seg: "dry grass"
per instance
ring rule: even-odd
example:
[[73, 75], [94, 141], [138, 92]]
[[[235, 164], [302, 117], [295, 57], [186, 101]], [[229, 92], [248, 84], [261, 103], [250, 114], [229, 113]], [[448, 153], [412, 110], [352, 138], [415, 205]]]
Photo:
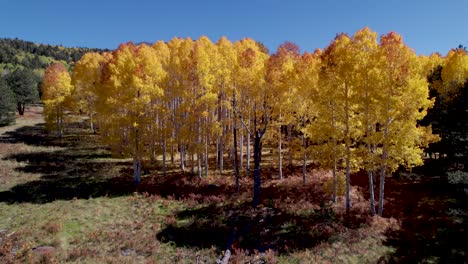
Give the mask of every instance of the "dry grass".
[[44, 123], [44, 120], [42, 116], [43, 108], [39, 106], [34, 106], [30, 107], [27, 107], [26, 110], [25, 114], [22, 116], [17, 115], [16, 118], [16, 123], [11, 125], [7, 126], [0, 127], [0, 135], [1, 135], [7, 132], [26, 126], [33, 126], [37, 124]]
[[262, 172], [262, 205], [255, 209], [251, 208], [251, 178], [241, 177], [241, 193], [234, 193], [234, 179], [228, 170], [222, 176], [212, 171], [209, 176], [200, 180], [188, 174], [172, 172], [163, 178], [157, 170], [143, 177], [143, 183], [137, 187], [131, 185], [131, 174], [128, 170], [131, 166], [127, 160], [111, 159], [104, 150], [96, 147], [96, 137], [75, 128], [80, 137], [71, 136], [60, 142], [43, 136], [44, 143], [35, 144], [34, 140], [10, 140], [13, 132], [26, 127], [33, 127], [20, 133], [41, 132], [40, 108], [22, 118], [13, 126], [1, 128], [0, 157], [0, 262], [6, 263], [214, 263], [221, 256], [233, 229], [238, 230], [233, 247], [232, 263], [374, 263], [380, 260], [387, 260], [393, 249], [384, 245], [384, 232], [399, 228], [395, 220], [369, 217], [367, 203], [359, 189], [352, 189], [353, 211], [345, 215], [343, 198], [335, 205], [329, 203], [330, 197], [324, 190], [324, 183], [330, 179], [330, 173], [322, 170], [308, 170], [314, 176], [308, 178], [308, 183], [303, 186], [301, 175], [291, 171], [285, 180], [276, 180], [276, 171], [267, 169]]

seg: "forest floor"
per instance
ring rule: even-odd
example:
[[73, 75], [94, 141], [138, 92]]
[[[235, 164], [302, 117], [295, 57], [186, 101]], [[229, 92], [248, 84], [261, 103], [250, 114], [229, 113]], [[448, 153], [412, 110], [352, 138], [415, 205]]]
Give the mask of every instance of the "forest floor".
[[138, 187], [132, 184], [131, 160], [114, 158], [98, 142], [97, 137], [85, 129], [83, 124], [72, 124], [62, 140], [45, 133], [41, 107], [29, 108], [14, 126], [0, 127], [0, 263], [215, 263], [222, 255], [230, 238], [234, 232], [233, 254], [230, 263], [389, 263], [394, 262], [463, 263], [468, 261], [466, 233], [468, 212], [466, 196], [450, 186], [434, 164], [411, 174], [402, 174], [399, 179], [387, 177], [384, 218], [370, 216], [368, 203], [367, 177], [357, 174], [352, 177], [352, 211], [345, 213], [343, 197], [339, 197], [337, 204], [330, 204], [330, 195], [325, 192], [323, 186], [331, 177], [329, 172], [309, 167], [307, 184], [303, 185], [300, 167], [285, 169], [285, 180], [276, 180], [277, 171], [266, 166], [262, 171], [261, 205], [256, 209], [252, 209], [251, 178], [243, 174], [240, 193], [235, 193], [232, 171], [227, 170], [222, 173], [212, 170], [208, 176], [201, 179], [175, 169], [163, 176], [158, 165], [149, 168]]

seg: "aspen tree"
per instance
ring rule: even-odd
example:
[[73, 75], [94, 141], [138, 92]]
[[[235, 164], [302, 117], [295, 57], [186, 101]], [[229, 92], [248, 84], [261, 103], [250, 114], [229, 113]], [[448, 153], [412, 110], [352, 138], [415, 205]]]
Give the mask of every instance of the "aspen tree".
[[[237, 56], [234, 45], [224, 37], [217, 42], [218, 52], [218, 62], [217, 81], [219, 88], [219, 101], [218, 108], [219, 106], [218, 121], [222, 130], [220, 134], [218, 150], [219, 166], [220, 172], [223, 172], [224, 164], [224, 150], [226, 145], [229, 145], [226, 139], [229, 139], [227, 131], [230, 120], [225, 120], [230, 110], [231, 111], [235, 111], [237, 101], [238, 93], [236, 88], [235, 75], [238, 67]], [[236, 192], [239, 192], [239, 165], [237, 155], [237, 120], [235, 112], [232, 113], [233, 133], [234, 159], [233, 163], [236, 185]], [[228, 98], [232, 96], [230, 105]]]
[[272, 133], [278, 140], [278, 160], [279, 178], [283, 180], [283, 175], [282, 171], [283, 167], [283, 151], [282, 128], [283, 126], [287, 128], [287, 136], [290, 158], [290, 162], [292, 162], [292, 139], [291, 134], [292, 130], [293, 114], [295, 107], [293, 100], [294, 96], [293, 95], [297, 89], [295, 86], [297, 77], [295, 66], [300, 56], [298, 46], [290, 42], [286, 42], [279, 47], [276, 53], [271, 56], [268, 61], [266, 78], [268, 83], [269, 89], [271, 89], [276, 99], [274, 103], [271, 107], [274, 108], [271, 119], [275, 121], [271, 125], [276, 127], [276, 133]]
[[237, 74], [239, 87], [250, 101], [253, 106], [251, 121], [251, 127], [245, 122], [245, 117], [240, 110], [235, 109], [236, 113], [241, 115], [240, 120], [251, 137], [254, 138], [254, 171], [253, 176], [254, 180], [253, 193], [254, 191], [253, 204], [254, 208], [260, 203], [260, 188], [261, 184], [260, 173], [260, 165], [262, 144], [262, 140], [267, 130], [268, 124], [271, 114], [270, 104], [273, 99], [269, 90], [265, 83], [265, 64], [269, 55], [260, 50], [256, 42], [250, 39], [245, 39], [236, 43], [239, 59], [239, 69]]
[[[343, 33], [335, 38], [335, 39], [327, 48], [324, 53], [326, 60], [326, 76], [327, 82], [330, 88], [335, 90], [333, 102], [331, 102], [333, 112], [331, 118], [332, 127], [338, 128], [337, 133], [339, 138], [335, 138], [336, 142], [343, 141], [346, 181], [346, 209], [349, 210], [351, 206], [350, 197], [350, 175], [352, 170], [357, 170], [357, 157], [353, 154], [356, 143], [360, 136], [359, 123], [356, 116], [358, 103], [355, 83], [353, 81], [354, 68], [353, 57], [353, 52], [351, 49], [351, 38]], [[334, 184], [334, 194], [336, 194], [336, 178]], [[334, 170], [336, 170], [336, 162], [334, 162]], [[336, 149], [333, 149], [334, 155], [336, 154]]]
[[[159, 144], [159, 148], [162, 154], [162, 162], [163, 176], [165, 176], [167, 171], [167, 153], [168, 155], [167, 147], [169, 142], [172, 151], [172, 135], [171, 137], [172, 128], [169, 124], [170, 120], [171, 97], [169, 95], [170, 92], [169, 87], [170, 86], [169, 81], [168, 66], [170, 58], [170, 51], [167, 45], [163, 41], [158, 41], [152, 45], [155, 55], [161, 64], [162, 69], [165, 73], [156, 84], [162, 89], [164, 96], [152, 97], [149, 105], [148, 114], [148, 131], [150, 134], [147, 140], [150, 147], [150, 159], [154, 161], [155, 160], [156, 148]], [[171, 150], [171, 152], [171, 158], [173, 155]]]
[[71, 83], [71, 78], [69, 72], [62, 63], [54, 63], [46, 69], [42, 85], [42, 99], [44, 103], [44, 113], [46, 124], [49, 129], [57, 131], [58, 138], [61, 138], [63, 134], [66, 108], [70, 103], [70, 96], [73, 90], [73, 86]]
[[443, 83], [442, 84], [440, 93], [442, 94], [445, 100], [450, 101], [454, 97], [458, 96], [460, 92], [460, 89], [465, 83], [468, 78], [468, 55], [466, 50], [462, 49], [455, 49], [448, 52], [444, 61], [442, 70], [441, 75]]
[[101, 104], [98, 100], [99, 89], [102, 88], [100, 84], [102, 77], [102, 67], [109, 60], [111, 55], [108, 53], [102, 54], [90, 52], [92, 53], [87, 53], [78, 61], [73, 70], [72, 81], [74, 88], [72, 95], [74, 101], [73, 106], [76, 112], [82, 113], [89, 116], [90, 128], [91, 132], [95, 133], [95, 116], [98, 111], [97, 107]]
[[320, 57], [323, 52], [319, 49], [312, 54], [308, 53], [304, 53], [295, 67], [298, 74], [297, 89], [293, 99], [296, 110], [294, 116], [296, 125], [301, 132], [303, 168], [302, 170], [303, 178], [303, 184], [306, 185], [307, 160], [311, 158], [311, 154], [313, 151], [308, 147], [307, 142], [310, 141], [317, 142], [314, 134], [319, 131], [313, 132], [308, 130], [308, 127], [318, 129], [318, 127], [311, 126], [316, 122], [318, 114], [318, 105], [320, 101], [318, 100], [319, 92], [319, 73], [321, 65]]
[[374, 180], [374, 175], [377, 171], [377, 162], [378, 154], [376, 150], [378, 143], [376, 136], [376, 126], [378, 122], [377, 118], [378, 106], [377, 102], [381, 101], [383, 96], [380, 92], [379, 86], [381, 73], [380, 67], [382, 64], [378, 55], [379, 48], [377, 38], [377, 34], [366, 27], [356, 32], [352, 39], [352, 50], [354, 53], [355, 63], [355, 73], [353, 75], [360, 102], [358, 108], [360, 114], [358, 119], [362, 126], [363, 133], [362, 144], [358, 150], [359, 155], [363, 160], [363, 168], [367, 171], [369, 188], [369, 198], [371, 215], [375, 215]]
[[[193, 102], [190, 95], [190, 91], [193, 84], [193, 71], [191, 54], [194, 43], [192, 39], [174, 38], [167, 43], [170, 53], [168, 68], [168, 89], [166, 97], [170, 98], [171, 106], [171, 111], [170, 124], [172, 128], [172, 134], [179, 147], [180, 159], [180, 169], [185, 172], [187, 159], [187, 154], [193, 157], [195, 149], [194, 139], [192, 139], [194, 131], [194, 124], [191, 120], [189, 114], [191, 110], [191, 106]], [[192, 157], [191, 169], [191, 172], [194, 173], [194, 162]]]
[[[191, 114], [197, 114], [198, 118], [197, 126], [198, 134], [198, 163], [199, 177], [201, 177], [201, 161], [204, 160], [204, 171], [205, 177], [208, 173], [209, 162], [208, 164], [209, 147], [211, 136], [218, 126], [217, 121], [213, 120], [213, 113], [217, 100], [217, 95], [215, 91], [216, 77], [216, 47], [207, 37], [203, 36], [196, 41], [192, 52], [193, 64], [195, 72], [194, 79], [195, 83], [193, 92], [194, 92], [196, 112]], [[204, 154], [202, 155], [202, 149], [203, 148]]]
[[139, 184], [141, 176], [141, 162], [145, 155], [144, 139], [146, 138], [150, 120], [148, 120], [148, 106], [153, 99], [163, 96], [163, 91], [159, 86], [159, 84], [166, 74], [160, 62], [154, 49], [144, 44], [136, 47], [133, 43], [128, 43], [120, 46], [117, 50], [113, 52], [113, 56], [107, 65], [105, 76], [105, 88], [107, 91], [105, 99], [104, 97], [106, 118], [103, 122], [103, 126], [107, 134], [107, 140], [110, 145], [114, 147], [114, 151], [119, 149], [122, 155], [129, 155], [133, 158], [134, 176], [134, 183]]
[[432, 135], [430, 128], [418, 126], [417, 122], [425, 116], [428, 108], [432, 107], [433, 101], [429, 99], [428, 83], [426, 77], [422, 73], [422, 65], [414, 51], [404, 44], [401, 36], [396, 33], [392, 32], [380, 37], [380, 52], [383, 57], [384, 63], [382, 67], [382, 80], [380, 90], [382, 94], [381, 99], [378, 103], [379, 145], [379, 150], [380, 181], [378, 214], [382, 217], [383, 211], [385, 176], [394, 171], [401, 165], [412, 167], [422, 164], [422, 149], [432, 142], [436, 141], [437, 137]]

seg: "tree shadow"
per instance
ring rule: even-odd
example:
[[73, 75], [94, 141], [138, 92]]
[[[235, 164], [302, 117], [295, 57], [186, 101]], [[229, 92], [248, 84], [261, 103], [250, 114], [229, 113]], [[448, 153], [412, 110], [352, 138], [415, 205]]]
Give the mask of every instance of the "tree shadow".
[[[199, 179], [189, 173], [170, 172], [164, 177], [158, 172], [151, 172], [142, 177], [142, 183], [136, 187], [132, 182], [131, 162], [111, 159], [109, 153], [96, 146], [96, 136], [79, 130], [61, 139], [45, 134], [43, 125], [36, 126], [20, 128], [0, 138], [1, 143], [20, 143], [44, 147], [58, 147], [42, 151], [14, 153], [4, 158], [22, 163], [16, 171], [27, 173], [37, 173], [41, 175], [39, 179], [16, 185], [9, 190], [0, 192], [0, 202], [15, 203], [27, 202], [41, 204], [59, 200], [83, 199], [105, 196], [113, 197], [129, 195], [136, 191], [183, 201], [190, 207], [190, 203], [197, 205], [180, 212], [166, 220], [166, 227], [155, 236], [162, 242], [172, 242], [181, 247], [208, 248], [214, 246], [220, 250], [224, 249], [231, 234], [237, 229], [234, 249], [265, 251], [269, 249], [282, 253], [313, 247], [318, 244], [329, 239], [337, 230], [333, 228], [337, 221], [352, 222], [351, 229], [366, 221], [353, 214], [346, 218], [336, 216], [330, 206], [325, 203], [318, 209], [305, 212], [295, 212], [276, 205], [285, 201], [289, 204], [296, 204], [305, 201], [316, 204], [326, 199], [318, 185], [310, 184], [305, 187], [301, 184], [278, 187], [265, 183], [260, 193], [262, 206], [252, 210], [251, 199], [247, 194], [251, 193], [251, 177], [242, 177], [241, 194], [235, 194], [233, 180], [217, 177], [214, 183], [204, 179]], [[276, 171], [262, 170], [262, 182], [267, 183], [276, 176]]]
[[173, 242], [179, 247], [210, 248], [214, 246], [219, 250], [224, 250], [234, 228], [236, 232], [233, 248], [237, 250], [257, 250], [261, 252], [271, 249], [277, 252], [282, 253], [314, 247], [321, 242], [327, 240], [332, 234], [332, 215], [328, 215], [328, 211], [324, 209], [307, 215], [292, 214], [281, 209], [269, 207], [262, 207], [258, 209], [251, 209], [251, 203], [247, 202], [236, 206], [209, 204], [196, 209], [189, 209], [179, 212], [175, 217], [175, 221], [158, 233], [157, 238], [163, 242]]
[[[388, 231], [386, 244], [395, 248], [395, 252], [391, 257], [391, 262], [406, 263], [426, 262], [449, 263], [468, 263], [468, 248], [466, 232], [468, 228], [467, 199], [457, 194], [455, 189], [439, 178], [426, 177], [421, 180], [404, 184], [405, 179], [391, 185], [399, 187], [399, 191], [406, 194], [404, 196], [394, 197], [393, 205], [388, 206], [389, 213], [398, 217], [401, 222], [401, 229]], [[395, 205], [400, 205], [397, 209]]]
[[[389, 263], [464, 263], [468, 262], [468, 248], [466, 232], [468, 228], [467, 200], [465, 195], [457, 194], [455, 188], [449, 185], [446, 178], [436, 172], [443, 171], [435, 165], [442, 165], [439, 161], [431, 161], [428, 165], [418, 168], [411, 173], [406, 175], [401, 173], [386, 179], [385, 188], [384, 217], [392, 217], [400, 221], [400, 228], [388, 230], [385, 234], [387, 238], [385, 245], [395, 248], [395, 252], [389, 257]], [[364, 194], [368, 198], [367, 174], [359, 173], [352, 177], [352, 183], [361, 186]]]
[[14, 144], [18, 143], [49, 148], [51, 150], [37, 151], [28, 151], [10, 154], [2, 159], [7, 160], [14, 160], [22, 163], [14, 169], [21, 173], [37, 173], [41, 175], [39, 179], [30, 181], [15, 186], [9, 190], [0, 192], [0, 202], [16, 203], [17, 202], [46, 203], [53, 201], [105, 196], [120, 196], [129, 194], [135, 191], [130, 177], [124, 174], [120, 175], [115, 168], [131, 166], [129, 162], [118, 161], [110, 159], [110, 154], [105, 150], [96, 146], [96, 136], [82, 131], [64, 137], [60, 139], [45, 133], [43, 123], [35, 126], [26, 126], [7, 133], [0, 138], [0, 142]]
[[[343, 231], [336, 226], [345, 226], [351, 229], [356, 229], [370, 223], [371, 217], [364, 217], [357, 211], [352, 211], [345, 215], [339, 215], [335, 213], [330, 203], [324, 202], [327, 196], [315, 183], [304, 186], [300, 183], [283, 186], [273, 186], [266, 184], [261, 190], [261, 204], [257, 209], [253, 209], [250, 197], [246, 198], [239, 194], [230, 195], [221, 185], [219, 191], [212, 194], [219, 199], [215, 201], [204, 200], [196, 206], [183, 210], [165, 220], [167, 226], [156, 235], [158, 241], [174, 243], [178, 247], [189, 247], [201, 249], [208, 249], [214, 247], [218, 250], [224, 250], [235, 229], [236, 231], [233, 246], [233, 250], [254, 251], [264, 252], [270, 249], [282, 254], [314, 247], [323, 242], [327, 242], [335, 235]], [[294, 210], [294, 206], [301, 202], [311, 203], [317, 205], [316, 209], [302, 210]], [[265, 174], [263, 180], [267, 181], [269, 176]], [[244, 192], [251, 191], [243, 188]]]
[[0, 192], [0, 202], [17, 203], [17, 202], [46, 203], [54, 201], [106, 196], [114, 197], [128, 195], [134, 192], [146, 192], [163, 197], [171, 197], [177, 199], [184, 199], [188, 196], [195, 194], [207, 197], [234, 193], [233, 186], [223, 185], [207, 184], [188, 172], [168, 172], [164, 178], [159, 171], [155, 170], [157, 164], [149, 164], [151, 168], [142, 177], [142, 183], [135, 186], [132, 180], [133, 171], [131, 162], [111, 158], [110, 152], [101, 147], [97, 141], [97, 135], [84, 131], [79, 124], [71, 124], [68, 129], [74, 129], [72, 133], [66, 135], [60, 139], [52, 135], [46, 134], [44, 124], [39, 124], [35, 126], [26, 126], [7, 133], [0, 138], [0, 143], [23, 144], [46, 148], [47, 150], [13, 153], [3, 158], [5, 160], [14, 160], [22, 164], [14, 169], [21, 173], [36, 173], [41, 175], [39, 179], [17, 185], [9, 190]]

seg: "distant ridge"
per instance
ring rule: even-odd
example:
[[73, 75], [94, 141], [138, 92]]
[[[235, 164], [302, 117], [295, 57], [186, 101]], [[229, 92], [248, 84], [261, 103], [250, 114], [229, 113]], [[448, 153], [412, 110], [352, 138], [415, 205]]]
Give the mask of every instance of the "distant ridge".
[[45, 69], [53, 63], [59, 61], [69, 68], [71, 68], [85, 53], [92, 52], [104, 52], [110, 50], [102, 49], [75, 47], [70, 48], [59, 45], [38, 44], [30, 41], [21, 40], [17, 38], [13, 39], [9, 38], [0, 38], [0, 74], [5, 74], [12, 71], [25, 68], [33, 70], [39, 78], [41, 78]]
[[152, 42], [144, 41], [140, 42], [134, 44], [136, 45], [140, 45], [145, 44], [149, 46], [152, 46], [154, 44]]

